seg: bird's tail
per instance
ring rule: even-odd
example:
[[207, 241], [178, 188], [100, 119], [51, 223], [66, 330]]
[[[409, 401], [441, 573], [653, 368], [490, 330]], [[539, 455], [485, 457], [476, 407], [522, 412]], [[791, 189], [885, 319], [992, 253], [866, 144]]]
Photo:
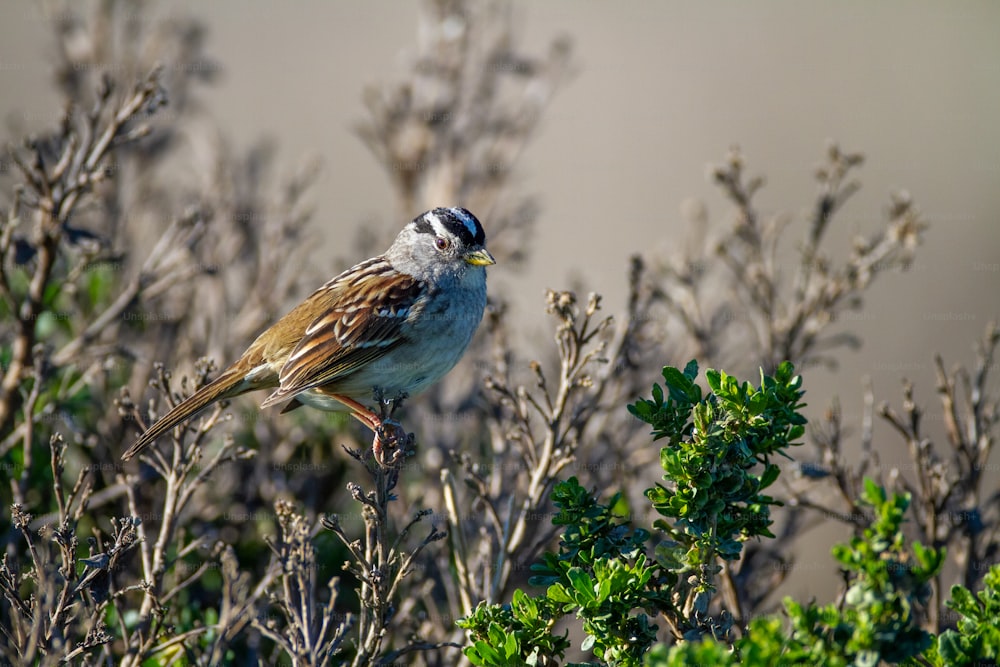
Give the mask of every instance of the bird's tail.
[[122, 456], [122, 460], [130, 460], [138, 454], [156, 439], [181, 423], [199, 414], [213, 403], [220, 400], [233, 397], [254, 389], [255, 387], [243, 385], [246, 375], [245, 370], [234, 365], [223, 372], [220, 376], [191, 395], [148, 428]]

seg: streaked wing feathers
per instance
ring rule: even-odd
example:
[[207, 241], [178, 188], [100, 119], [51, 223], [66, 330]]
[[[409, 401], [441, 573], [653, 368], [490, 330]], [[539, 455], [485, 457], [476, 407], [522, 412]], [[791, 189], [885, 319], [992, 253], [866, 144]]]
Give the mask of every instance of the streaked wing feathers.
[[280, 387], [264, 404], [272, 404], [305, 390], [330, 383], [347, 376], [386, 353], [401, 342], [401, 325], [416, 302], [423, 288], [422, 283], [409, 276], [398, 274], [384, 263], [365, 265], [364, 270], [346, 274], [322, 288], [328, 292], [329, 307], [306, 328], [303, 336], [279, 372]]

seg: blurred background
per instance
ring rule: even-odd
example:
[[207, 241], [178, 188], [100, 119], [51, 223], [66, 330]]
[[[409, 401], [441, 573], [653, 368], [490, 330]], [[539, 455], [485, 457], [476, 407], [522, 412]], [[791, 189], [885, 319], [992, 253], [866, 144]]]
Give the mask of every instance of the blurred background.
[[[540, 321], [544, 291], [579, 285], [604, 294], [606, 313], [624, 309], [628, 257], [639, 251], [659, 250], [668, 254], [688, 236], [684, 212], [704, 207], [714, 224], [728, 225], [733, 211], [706, 177], [706, 165], [721, 163], [731, 145], [740, 145], [750, 173], [766, 175], [767, 183], [757, 200], [762, 212], [807, 218], [816, 195], [812, 170], [823, 158], [828, 140], [866, 155], [861, 189], [840, 214], [826, 247], [849, 253], [851, 237], [880, 228], [892, 191], [908, 190], [930, 227], [909, 273], [889, 272], [867, 293], [865, 308], [837, 325], [862, 337], [861, 349], [841, 354], [839, 369], [813, 369], [804, 377], [811, 414], [820, 414], [834, 395], [841, 397], [846, 424], [860, 419], [862, 377], [871, 377], [877, 399], [898, 402], [901, 378], [914, 380], [919, 404], [935, 403], [933, 354], [943, 353], [946, 366], [972, 360], [972, 345], [1000, 310], [1000, 7], [996, 2], [793, 2], [716, 3], [555, 1], [512, 3], [521, 51], [544, 54], [554, 38], [565, 36], [573, 42], [572, 75], [556, 92], [516, 166], [512, 185], [541, 204], [526, 264], [516, 271], [500, 266], [491, 271], [491, 290], [510, 300], [527, 351], [549, 343], [550, 329]], [[416, 5], [391, 2], [276, 2], [221, 0], [209, 3], [186, 1], [154, 6], [156, 13], [197, 16], [206, 26], [209, 62], [199, 64], [215, 83], [198, 91], [197, 100], [237, 148], [266, 137], [274, 141], [283, 170], [318, 157], [324, 166], [311, 196], [315, 209], [313, 228], [321, 242], [309, 260], [321, 275], [333, 275], [351, 255], [361, 224], [392, 231], [421, 211], [400, 209], [382, 168], [357, 136], [366, 87], [398, 80], [418, 38]], [[58, 123], [56, 92], [46, 77], [52, 61], [51, 33], [34, 2], [0, 2], [0, 116], [10, 137]], [[823, 591], [807, 572], [794, 583], [807, 595]], [[886, 426], [876, 422], [876, 443]]]

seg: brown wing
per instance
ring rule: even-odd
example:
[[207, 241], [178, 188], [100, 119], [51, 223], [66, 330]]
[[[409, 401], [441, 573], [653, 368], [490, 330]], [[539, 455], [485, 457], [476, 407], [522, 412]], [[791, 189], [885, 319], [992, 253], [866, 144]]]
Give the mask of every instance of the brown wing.
[[305, 390], [330, 383], [347, 376], [380, 357], [401, 342], [401, 325], [414, 306], [424, 286], [414, 278], [396, 273], [384, 262], [363, 265], [328, 284], [315, 298], [330, 302], [328, 307], [307, 326], [302, 337], [279, 372], [280, 387], [262, 403], [262, 407], [274, 404]]

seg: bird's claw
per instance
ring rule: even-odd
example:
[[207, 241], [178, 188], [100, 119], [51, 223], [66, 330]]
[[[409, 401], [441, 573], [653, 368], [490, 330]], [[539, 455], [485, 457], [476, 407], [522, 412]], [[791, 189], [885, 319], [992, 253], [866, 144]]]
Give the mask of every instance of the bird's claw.
[[380, 424], [375, 429], [375, 436], [373, 440], [372, 452], [376, 461], [383, 467], [397, 467], [406, 456], [413, 442], [413, 435], [405, 432], [401, 423], [387, 417], [381, 420]]

